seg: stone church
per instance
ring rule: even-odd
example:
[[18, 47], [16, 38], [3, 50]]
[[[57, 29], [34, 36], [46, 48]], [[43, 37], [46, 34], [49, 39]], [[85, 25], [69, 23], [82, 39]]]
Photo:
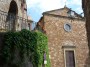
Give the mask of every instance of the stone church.
[[[69, 8], [65, 6], [65, 7], [60, 9], [49, 11], [43, 13], [43, 16], [38, 23], [36, 29], [40, 30], [48, 36], [49, 56], [51, 64], [51, 67], [90, 67], [90, 57], [89, 49], [90, 47], [88, 47], [89, 43], [88, 42], [90, 38], [89, 31], [90, 28], [89, 23], [87, 23], [87, 25], [86, 26], [85, 19], [74, 11]], [[27, 15], [27, 9], [26, 0], [0, 0], [0, 32], [10, 31], [20, 31], [22, 29], [28, 29], [30, 30], [31, 23], [33, 22]], [[84, 7], [84, 11], [87, 10], [87, 12], [89, 12], [88, 9], [85, 9]], [[88, 30], [88, 38], [87, 36], [87, 32]], [[84, 4], [85, 7], [87, 5], [85, 4]], [[90, 19], [88, 19], [88, 22], [89, 22]], [[86, 1], [84, 2], [86, 3]], [[86, 29], [87, 26], [87, 30]]]
[[87, 36], [86, 28], [85, 23], [86, 25], [85, 20], [81, 15], [80, 15], [76, 13], [76, 12], [65, 6], [65, 7], [60, 9], [49, 11], [43, 13], [43, 16], [38, 23], [36, 27], [36, 30], [39, 30], [47, 35], [48, 39], [49, 53], [50, 63], [51, 61], [51, 67], [90, 67], [90, 64], [88, 58], [89, 54], [89, 50]]
[[11, 30], [14, 31], [18, 31], [22, 29], [30, 29], [30, 22], [32, 22], [32, 20], [30, 19], [28, 19], [27, 13], [27, 9], [26, 0], [0, 0], [0, 31], [4, 31], [2, 32]]

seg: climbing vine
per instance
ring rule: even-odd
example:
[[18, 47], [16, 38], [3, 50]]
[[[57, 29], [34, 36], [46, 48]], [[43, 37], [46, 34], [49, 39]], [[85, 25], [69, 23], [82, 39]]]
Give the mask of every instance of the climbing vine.
[[2, 51], [1, 57], [3, 58], [4, 62], [5, 63], [9, 66], [21, 67], [26, 63], [30, 61], [31, 63], [32, 61], [33, 67], [41, 67], [43, 63], [44, 50], [45, 51], [46, 51], [47, 64], [46, 67], [50, 67], [49, 55], [48, 50], [48, 44], [47, 46], [48, 41], [46, 35], [42, 34], [44, 33], [38, 32], [30, 32], [29, 30], [25, 30], [25, 29], [19, 32], [7, 32], [4, 37], [4, 45]]

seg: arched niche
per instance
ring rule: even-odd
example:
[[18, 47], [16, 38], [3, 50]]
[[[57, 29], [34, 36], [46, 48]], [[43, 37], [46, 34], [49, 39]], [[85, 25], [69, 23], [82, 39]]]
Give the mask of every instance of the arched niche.
[[10, 4], [8, 14], [6, 22], [7, 20], [7, 27], [5, 27], [9, 30], [15, 31], [16, 29], [16, 17], [18, 13], [18, 8], [17, 3], [13, 0], [12, 0]]
[[18, 14], [18, 8], [17, 3], [13, 0], [12, 0], [10, 4], [10, 5], [8, 13], [10, 13], [16, 15]]

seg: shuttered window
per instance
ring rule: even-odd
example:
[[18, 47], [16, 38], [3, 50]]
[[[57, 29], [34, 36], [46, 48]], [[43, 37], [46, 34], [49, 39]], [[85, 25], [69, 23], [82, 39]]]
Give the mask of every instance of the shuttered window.
[[74, 51], [65, 51], [66, 56], [65, 54], [66, 58], [66, 67], [75, 67], [75, 60], [74, 55]]

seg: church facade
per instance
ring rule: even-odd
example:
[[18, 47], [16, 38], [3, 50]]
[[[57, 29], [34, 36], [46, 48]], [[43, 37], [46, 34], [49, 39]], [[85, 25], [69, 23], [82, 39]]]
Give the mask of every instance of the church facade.
[[90, 67], [90, 66], [88, 58], [89, 54], [89, 49], [88, 45], [87, 34], [86, 30], [85, 21], [83, 17], [78, 14], [74, 11], [66, 7], [59, 9], [46, 12], [43, 13], [43, 16], [38, 23], [36, 29], [40, 30], [41, 31], [46, 34], [48, 38], [49, 54], [50, 54], [49, 56], [51, 63], [51, 67]]

